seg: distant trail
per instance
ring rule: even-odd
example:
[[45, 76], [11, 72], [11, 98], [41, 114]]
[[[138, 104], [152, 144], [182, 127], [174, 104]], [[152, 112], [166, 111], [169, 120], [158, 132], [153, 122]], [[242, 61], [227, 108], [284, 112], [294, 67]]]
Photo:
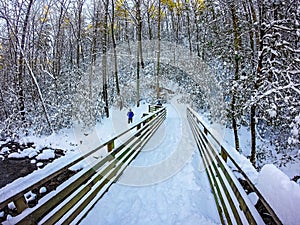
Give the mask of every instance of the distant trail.
[[[119, 181], [122, 184], [138, 186], [143, 186], [161, 182], [171, 177], [184, 167], [186, 163], [190, 160], [195, 149], [195, 145], [186, 117], [186, 105], [177, 103], [178, 96], [171, 100], [171, 104], [167, 106], [167, 116], [166, 120], [149, 142], [145, 147], [146, 150], [141, 152], [137, 158], [125, 171]], [[145, 152], [148, 148], [152, 149], [152, 145], [158, 147], [149, 153]], [[156, 145], [158, 141], [160, 145]]]

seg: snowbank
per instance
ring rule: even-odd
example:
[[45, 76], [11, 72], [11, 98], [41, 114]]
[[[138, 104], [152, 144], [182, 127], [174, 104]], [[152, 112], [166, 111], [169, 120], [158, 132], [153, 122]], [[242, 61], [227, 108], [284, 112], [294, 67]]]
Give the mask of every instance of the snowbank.
[[12, 159], [16, 159], [31, 158], [35, 157], [38, 153], [38, 150], [37, 150], [33, 148], [30, 148], [26, 149], [22, 150], [24, 151], [18, 152], [14, 152], [9, 154], [8, 157], [8, 158]]
[[271, 164], [269, 164], [264, 166], [258, 176], [258, 180], [257, 187], [265, 198], [269, 203], [279, 218], [284, 224], [293, 225], [298, 225], [300, 220], [300, 215], [299, 211], [300, 207], [300, 189], [299, 185], [294, 182], [290, 180], [288, 176]]
[[55, 158], [55, 154], [53, 150], [44, 150], [41, 154], [36, 157], [37, 160], [44, 160], [53, 159]]

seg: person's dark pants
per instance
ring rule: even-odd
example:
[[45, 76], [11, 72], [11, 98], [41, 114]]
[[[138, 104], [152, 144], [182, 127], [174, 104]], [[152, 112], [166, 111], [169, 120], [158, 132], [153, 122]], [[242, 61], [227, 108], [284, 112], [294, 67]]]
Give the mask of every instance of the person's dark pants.
[[131, 123], [132, 123], [132, 118], [128, 118], [128, 124]]

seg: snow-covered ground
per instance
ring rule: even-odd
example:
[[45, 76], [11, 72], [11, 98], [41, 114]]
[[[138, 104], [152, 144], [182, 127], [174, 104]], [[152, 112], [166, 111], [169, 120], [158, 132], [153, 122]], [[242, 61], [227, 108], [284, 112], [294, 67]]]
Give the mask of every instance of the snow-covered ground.
[[[81, 222], [81, 224], [191, 224], [220, 224], [217, 211], [200, 155], [197, 149], [186, 120], [185, 106], [174, 99], [167, 106], [167, 119], [138, 156], [126, 170], [118, 182], [112, 186], [109, 190]], [[52, 163], [26, 177], [21, 178], [1, 189], [0, 193], [1, 199], [10, 193], [17, 192], [17, 188], [38, 179], [84, 153], [85, 150], [101, 144], [128, 128], [126, 115], [127, 109], [121, 111], [112, 109], [110, 119], [105, 119], [92, 130], [80, 136], [80, 130], [67, 131], [54, 135], [33, 140], [37, 146], [52, 143], [52, 147], [66, 149], [66, 156], [57, 159]], [[235, 151], [231, 152], [271, 205], [284, 224], [297, 225], [300, 220], [298, 210], [300, 206], [300, 189], [299, 185], [291, 181], [289, 177], [273, 165], [265, 165], [260, 172], [256, 172], [252, 167], [248, 159]], [[229, 148], [233, 145], [232, 133], [216, 124], [211, 124], [206, 121], [210, 129], [224, 141]], [[134, 123], [140, 121], [143, 113], [147, 111], [148, 104], [144, 103], [138, 108], [132, 108], [135, 114]], [[243, 149], [248, 149], [247, 139], [241, 138]], [[291, 169], [290, 173], [299, 171], [299, 166]], [[51, 156], [50, 152], [40, 156], [46, 158]], [[105, 151], [98, 154], [106, 155]], [[0, 210], [0, 216], [5, 215]], [[251, 196], [252, 201], [256, 197]]]

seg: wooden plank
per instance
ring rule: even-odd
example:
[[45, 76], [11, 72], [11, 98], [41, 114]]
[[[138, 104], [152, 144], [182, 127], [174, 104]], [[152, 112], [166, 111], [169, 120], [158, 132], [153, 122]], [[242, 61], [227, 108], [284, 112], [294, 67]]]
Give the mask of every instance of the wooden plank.
[[[187, 109], [188, 119], [189, 117], [192, 125], [193, 121], [196, 124], [194, 129], [198, 129], [202, 132], [206, 134], [206, 135], [202, 134], [206, 142], [210, 142], [206, 136], [207, 135], [210, 135], [211, 137], [221, 149], [221, 153], [220, 151], [219, 155], [217, 150], [213, 148], [213, 152], [214, 150], [218, 156], [218, 164], [220, 168], [225, 166], [228, 159], [229, 158], [231, 162], [235, 165], [237, 169], [241, 174], [247, 182], [251, 188], [257, 195], [268, 213], [269, 213], [272, 220], [272, 224], [282, 225], [282, 223], [278, 217], [268, 203], [240, 167], [216, 138], [205, 126], [200, 120], [194, 111], [189, 107]], [[249, 202], [247, 195], [243, 197], [238, 188], [233, 186], [240, 183], [238, 181], [234, 181], [226, 178], [231, 186], [232, 191], [238, 200], [240, 209], [242, 209], [247, 220], [251, 221], [253, 217], [253, 212], [251, 212], [247, 204], [250, 204], [251, 208], [255, 207], [251, 204]], [[228, 172], [226, 168], [226, 172], [221, 172], [225, 177], [229, 176], [235, 178], [235, 175], [227, 175]], [[255, 209], [254, 214], [259, 214]], [[194, 134], [195, 139], [199, 137]], [[244, 202], [247, 200], [248, 203]], [[203, 158], [203, 154], [201, 153], [201, 154]], [[248, 223], [253, 223], [252, 221]], [[201, 130], [200, 128], [201, 125]]]
[[[203, 154], [203, 149], [199, 140], [197, 137], [198, 137], [196, 129], [197, 129], [195, 123], [191, 114], [189, 113], [187, 113], [189, 123], [192, 130], [192, 132], [197, 144], [198, 150], [202, 158], [203, 163], [206, 169], [205, 170], [209, 181], [214, 198], [219, 216], [219, 217], [221, 221], [222, 225], [226, 225], [225, 221], [223, 217], [223, 212], [222, 207], [219, 202], [218, 194], [214, 184], [213, 181], [210, 171], [208, 169], [209, 166], [204, 157], [205, 157], [204, 152]], [[188, 109], [187, 111], [189, 112]]]
[[28, 208], [28, 205], [24, 196], [23, 194], [22, 196], [14, 201], [14, 203], [17, 209], [17, 212], [20, 213], [27, 208]]
[[223, 158], [224, 161], [227, 162], [227, 156], [228, 156], [226, 151], [225, 150], [223, 146], [221, 146], [221, 153], [220, 153], [222, 158]]
[[48, 219], [42, 224], [48, 225], [49, 224], [50, 225], [55, 223], [66, 213], [76, 204], [80, 201], [80, 199], [84, 197], [92, 188], [92, 187], [104, 177], [105, 177], [108, 172], [112, 169], [113, 169], [116, 163], [114, 161], [111, 163], [101, 172], [90, 181], [86, 184], [84, 186], [80, 191], [79, 193], [78, 193], [72, 198], [61, 208]]
[[113, 150], [115, 146], [114, 139], [112, 139], [107, 145], [107, 149], [108, 153], [112, 151]]
[[[205, 161], [207, 171], [211, 171], [208, 173], [214, 181], [212, 187], [212, 189], [216, 188], [224, 210], [227, 206], [223, 204], [224, 201], [222, 195], [220, 195], [221, 188], [224, 192], [236, 221], [238, 224], [242, 224], [239, 213], [227, 188], [228, 187], [225, 183], [225, 180], [227, 180], [232, 190], [234, 196], [236, 196], [236, 200], [239, 202], [239, 205], [250, 224], [257, 224], [253, 216], [235, 184], [227, 171], [224, 166], [222, 161], [218, 158], [220, 157], [216, 150], [213, 148], [206, 136], [209, 132], [204, 126], [203, 133], [194, 120], [193, 116], [190, 116], [191, 123], [194, 128], [194, 136], [198, 143], [200, 141], [196, 139], [200, 139], [201, 141], [200, 145], [202, 145], [200, 150], [202, 153], [203, 160]], [[227, 159], [227, 153], [221, 145], [221, 156], [225, 163]], [[226, 219], [227, 217], [227, 222], [230, 222], [230, 217], [229, 219], [225, 212]], [[218, 186], [217, 178], [222, 186]], [[217, 169], [219, 165], [221, 170]], [[209, 165], [207, 163], [208, 161], [211, 162]], [[199, 135], [195, 135], [195, 131], [197, 134]], [[212, 170], [213, 167], [214, 173]], [[223, 176], [225, 179], [224, 181]]]
[[[222, 170], [221, 171], [214, 165], [216, 167], [215, 169], [217, 173], [216, 175], [222, 186], [227, 198], [232, 210], [233, 214], [234, 214], [236, 219], [239, 224], [243, 224], [242, 223], [240, 219], [240, 215], [238, 214], [238, 210], [235, 205], [232, 197], [235, 197], [239, 203], [240, 207], [243, 206], [242, 209], [247, 219], [250, 224], [257, 224], [256, 221], [252, 215], [253, 214], [249, 214], [246, 215], [246, 212], [250, 211], [238, 189], [233, 181], [233, 179], [225, 168], [222, 161], [221, 161], [217, 152], [209, 142], [203, 134], [202, 137], [206, 139], [206, 150], [210, 155], [211, 158], [212, 156], [214, 161], [216, 159], [218, 167]], [[234, 196], [231, 196], [227, 187], [229, 187], [225, 184], [226, 180], [234, 194]], [[221, 177], [224, 176], [225, 180]], [[249, 216], [248, 218], [247, 215]]]
[[95, 171], [105, 163], [111, 159], [111, 156], [109, 155], [102, 160], [94, 166], [88, 170], [77, 179], [72, 182], [66, 187], [64, 188], [54, 196], [46, 202], [38, 207], [37, 209], [19, 221], [17, 224], [36, 224], [48, 213], [54, 208], [62, 201], [68, 197], [71, 193], [84, 183], [92, 176], [97, 172]]
[[66, 198], [69, 194], [77, 188], [83, 183], [91, 176], [96, 172], [92, 169], [90, 169], [78, 179], [73, 182], [69, 185], [59, 192], [54, 196], [34, 211], [28, 215], [16, 224], [22, 225], [35, 224], [36, 224], [49, 212], [61, 201]]
[[211, 159], [210, 158], [208, 154], [205, 150], [206, 147], [204, 141], [203, 141], [200, 136], [200, 142], [202, 146], [203, 151], [202, 152], [204, 156], [203, 158], [205, 159], [206, 163], [206, 170], [208, 170], [214, 185], [213, 184], [212, 188], [215, 188], [218, 194], [222, 207], [223, 210], [226, 218], [226, 222], [229, 224], [232, 224], [232, 220], [230, 216], [229, 212], [222, 194], [222, 190], [217, 181], [216, 173], [215, 169], [216, 167], [211, 164], [214, 164], [214, 161]]

